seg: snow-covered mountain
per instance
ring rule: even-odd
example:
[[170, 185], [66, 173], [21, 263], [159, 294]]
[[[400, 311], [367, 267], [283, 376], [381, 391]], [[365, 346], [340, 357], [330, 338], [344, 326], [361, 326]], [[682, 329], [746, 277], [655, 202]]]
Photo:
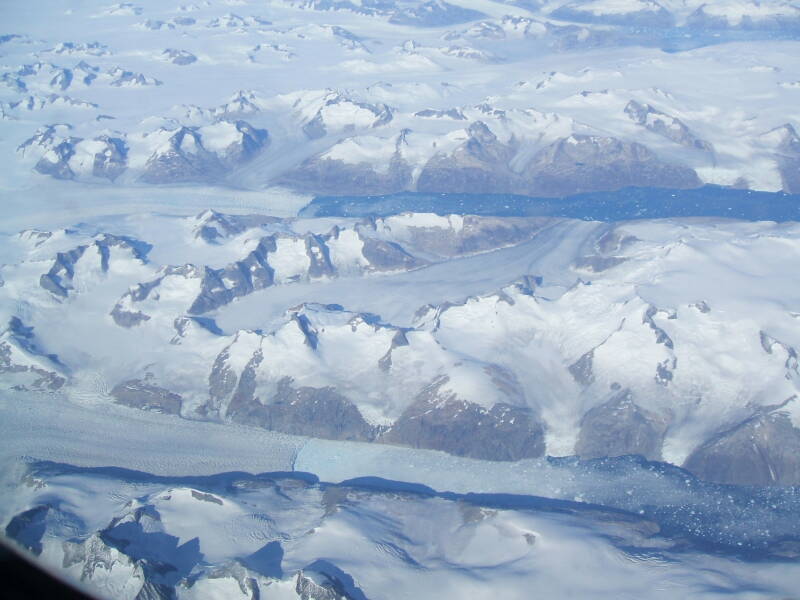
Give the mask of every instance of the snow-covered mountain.
[[[296, 435], [395, 444], [490, 460], [511, 460], [548, 455], [590, 458], [637, 454], [683, 466], [712, 482], [792, 485], [800, 481], [798, 412], [797, 315], [794, 281], [798, 233], [794, 224], [674, 221], [607, 224], [540, 218], [462, 216], [406, 213], [383, 218], [299, 220], [206, 211], [191, 219], [153, 216], [137, 224], [116, 220], [116, 233], [96, 233], [90, 223], [60, 232], [24, 231], [17, 239], [19, 262], [2, 268], [3, 319], [7, 322], [8, 370], [44, 376], [27, 388], [74, 386], [90, 371], [105, 380], [103, 400], [198, 419], [238, 423]], [[89, 322], [96, 333], [88, 339], [83, 333]]]
[[349, 600], [372, 598], [677, 598], [788, 598], [795, 594], [800, 546], [800, 366], [800, 134], [800, 3], [791, 0], [204, 0], [67, 3], [41, 0], [33, 7], [4, 5], [0, 41], [0, 496], [0, 523], [6, 538], [104, 597], [164, 600], [214, 598]]
[[[531, 586], [551, 595], [612, 597], [617, 585], [651, 598], [671, 598], [678, 589], [699, 598], [713, 598], [720, 587], [736, 589], [743, 579], [767, 596], [791, 593], [797, 565], [750, 564], [727, 557], [701, 555], [699, 545], [660, 529], [659, 523], [643, 515], [521, 495], [511, 502], [492, 495], [439, 494], [423, 486], [393, 487], [389, 481], [322, 484], [306, 476], [226, 474], [194, 478], [157, 477], [139, 472], [82, 469], [48, 462], [28, 466], [21, 476], [27, 484], [4, 513], [6, 535], [56, 569], [62, 570], [91, 590], [115, 598], [205, 598], [353, 600], [394, 595], [424, 597], [434, 594], [484, 595], [489, 589], [508, 598], [526, 598]], [[777, 557], [790, 555], [792, 547], [775, 542], [770, 551]], [[791, 509], [790, 498], [779, 502]]]
[[[680, 188], [708, 183], [760, 190], [798, 192], [796, 152], [775, 151], [764, 144], [764, 136], [779, 127], [797, 128], [795, 86], [800, 76], [790, 48], [800, 31], [800, 8], [788, 1], [660, 2], [654, 0], [533, 2], [418, 2], [284, 1], [256, 7], [243, 2], [236, 6], [199, 4], [189, 12], [152, 2], [114, 8], [89, 6], [71, 10], [57, 26], [6, 19], [13, 33], [4, 37], [0, 113], [10, 132], [0, 142], [14, 186], [45, 185], [40, 176], [70, 179], [87, 188], [200, 184], [256, 190], [280, 185], [321, 194], [475, 191], [554, 196], [635, 185]], [[90, 36], [76, 19], [109, 24]], [[759, 45], [759, 52], [740, 52], [742, 43]]]

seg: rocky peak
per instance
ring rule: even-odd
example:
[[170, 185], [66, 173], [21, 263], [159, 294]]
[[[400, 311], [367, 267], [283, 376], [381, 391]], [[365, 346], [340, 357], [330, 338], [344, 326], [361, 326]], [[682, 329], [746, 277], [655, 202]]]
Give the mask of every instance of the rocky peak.
[[700, 139], [693, 135], [687, 126], [679, 119], [657, 110], [648, 104], [642, 104], [632, 99], [625, 107], [625, 112], [634, 122], [643, 127], [674, 142], [684, 146], [709, 152], [713, 152], [713, 147], [709, 142]]
[[800, 485], [800, 431], [793, 424], [787, 412], [781, 410], [766, 414], [760, 413], [719, 434], [694, 451], [682, 466], [703, 479], [722, 483], [732, 483], [748, 485]]
[[628, 389], [622, 389], [614, 394], [605, 402], [589, 410], [581, 420], [579, 437], [574, 451], [582, 458], [610, 457], [634, 454], [641, 455], [650, 460], [660, 460], [664, 436], [668, 423], [666, 419], [635, 404], [632, 392]]
[[800, 138], [795, 127], [790, 123], [786, 123], [763, 134], [762, 139], [766, 140], [772, 143], [777, 150], [795, 155], [800, 155]]
[[[371, 104], [357, 100], [344, 93], [333, 90], [329, 90], [325, 96], [321, 99], [320, 106], [312, 118], [307, 121], [303, 127], [303, 132], [311, 139], [321, 138], [331, 132], [338, 131], [348, 131], [363, 128], [375, 128], [390, 122], [393, 118], [393, 112], [390, 107], [382, 103]], [[352, 116], [355, 111], [356, 116]]]
[[695, 171], [686, 167], [663, 162], [648, 148], [636, 142], [625, 141], [612, 137], [581, 134], [573, 134], [568, 137], [557, 140], [535, 155], [528, 170], [534, 195], [567, 195], [592, 190], [612, 190], [634, 185], [643, 186], [682, 188], [699, 187], [701, 183]]

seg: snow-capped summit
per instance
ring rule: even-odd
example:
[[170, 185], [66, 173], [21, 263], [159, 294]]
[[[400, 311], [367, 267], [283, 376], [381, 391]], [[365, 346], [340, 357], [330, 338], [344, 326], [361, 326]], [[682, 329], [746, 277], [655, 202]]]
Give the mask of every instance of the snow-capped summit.
[[480, 19], [486, 15], [479, 11], [451, 4], [443, 0], [428, 0], [420, 4], [410, 3], [393, 14], [389, 20], [392, 24], [420, 27], [435, 27], [448, 26]]
[[12, 317], [5, 328], [0, 331], [0, 372], [2, 376], [4, 388], [22, 391], [30, 389], [35, 390], [55, 391], [61, 388], [67, 381], [68, 371], [54, 354], [47, 354], [39, 347], [32, 327], [27, 326], [17, 317]]
[[393, 119], [393, 111], [384, 104], [370, 104], [351, 98], [347, 94], [332, 90], [325, 90], [316, 92], [308, 92], [296, 95], [291, 107], [303, 122], [302, 128], [307, 137], [313, 139], [336, 133], [379, 127], [388, 123]]
[[632, 99], [625, 107], [625, 113], [636, 123], [656, 133], [684, 146], [708, 152], [713, 152], [713, 147], [709, 142], [697, 138], [682, 121], [659, 111], [648, 104], [642, 104]]
[[212, 19], [207, 26], [211, 28], [218, 28], [222, 27], [227, 28], [244, 28], [252, 26], [264, 26], [271, 25], [271, 22], [258, 16], [248, 16], [244, 17], [231, 13]]
[[654, 0], [627, 0], [619, 1], [597, 0], [572, 0], [561, 4], [549, 14], [552, 18], [590, 23], [600, 23], [631, 26], [669, 27], [674, 24], [674, 17], [666, 7]]
[[720, 3], [704, 3], [699, 6], [687, 17], [687, 25], [694, 27], [701, 27], [711, 29], [725, 29], [729, 28], [749, 30], [757, 29], [776, 30], [797, 30], [800, 26], [800, 8], [792, 3], [781, 0], [765, 2], [754, 0], [731, 0]]
[[140, 267], [146, 264], [146, 256], [150, 249], [148, 244], [130, 238], [108, 234], [103, 234], [95, 238], [91, 244], [77, 246], [65, 252], [58, 252], [49, 270], [40, 277], [39, 285], [57, 298], [66, 298], [75, 290], [85, 290], [90, 287], [102, 284], [97, 280], [111, 273], [119, 273], [127, 275], [144, 272]]

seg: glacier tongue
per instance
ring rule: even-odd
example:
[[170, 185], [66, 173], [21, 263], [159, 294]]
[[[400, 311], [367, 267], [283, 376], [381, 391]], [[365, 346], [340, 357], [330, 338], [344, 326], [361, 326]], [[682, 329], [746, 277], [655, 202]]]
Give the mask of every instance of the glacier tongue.
[[[637, 454], [687, 467], [707, 479], [721, 482], [791, 485], [797, 483], [798, 375], [794, 273], [797, 233], [793, 224], [665, 220], [605, 224], [553, 219], [406, 213], [379, 218], [298, 220], [205, 211], [193, 219], [152, 216], [141, 226], [116, 217], [52, 233], [28, 230], [16, 238], [17, 263], [3, 267], [2, 305], [10, 318], [36, 330], [35, 352], [10, 333], [5, 346], [27, 359], [8, 357], [4, 370], [35, 390], [65, 384], [68, 393], [95, 384], [102, 398], [138, 408], [328, 439], [370, 441], [441, 450], [468, 457], [501, 460], [577, 454], [585, 458]], [[217, 264], [158, 265], [160, 243], [173, 237], [185, 240], [184, 255]], [[734, 441], [765, 419], [756, 454]], [[87, 323], [104, 334], [86, 338]]]

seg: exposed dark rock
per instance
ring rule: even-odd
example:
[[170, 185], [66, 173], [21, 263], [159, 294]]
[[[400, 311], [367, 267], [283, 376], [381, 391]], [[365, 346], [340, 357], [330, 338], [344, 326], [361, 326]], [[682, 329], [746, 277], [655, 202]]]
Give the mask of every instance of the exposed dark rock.
[[677, 361], [676, 357], [671, 359], [667, 359], [657, 364], [655, 379], [658, 384], [666, 387], [673, 379], [673, 372], [677, 366]]
[[72, 279], [74, 276], [74, 265], [86, 250], [87, 246], [79, 246], [69, 251], [58, 253], [51, 269], [40, 277], [40, 285], [41, 287], [59, 297], [66, 298], [68, 294], [68, 290], [72, 289]]
[[156, 183], [205, 182], [219, 179], [230, 169], [250, 160], [269, 143], [269, 136], [266, 130], [254, 128], [243, 120], [225, 124], [236, 129], [237, 139], [218, 153], [209, 150], [204, 146], [200, 128], [182, 127], [172, 133], [165, 146], [154, 152], [145, 165], [141, 178], [145, 183]]
[[148, 160], [141, 176], [142, 181], [149, 183], [175, 183], [197, 181], [206, 181], [216, 179], [223, 174], [224, 168], [217, 155], [205, 149], [200, 135], [195, 128], [181, 127], [170, 137], [166, 148], [155, 152]]
[[313, 327], [309, 319], [305, 314], [299, 313], [293, 313], [291, 319], [297, 326], [304, 336], [304, 343], [312, 349], [316, 350], [318, 346], [318, 337], [317, 332]]
[[391, 368], [392, 362], [392, 352], [395, 348], [408, 346], [409, 342], [407, 338], [404, 330], [398, 330], [393, 337], [390, 347], [384, 356], [379, 359], [379, 366], [382, 370], [387, 371]]
[[[150, 317], [136, 308], [135, 303], [148, 298], [153, 291], [157, 289], [165, 277], [174, 275], [200, 278], [200, 291], [195, 298], [187, 298], [189, 315], [200, 315], [225, 305], [237, 298], [275, 284], [275, 271], [269, 263], [270, 254], [277, 250], [277, 240], [287, 237], [297, 239], [295, 234], [278, 233], [262, 237], [257, 247], [243, 259], [219, 269], [204, 267], [200, 269], [191, 265], [180, 267], [169, 267], [155, 280], [137, 285], [124, 295], [111, 312], [116, 323], [124, 327], [136, 326]], [[369, 263], [363, 268], [378, 271], [409, 269], [423, 265], [427, 262], [412, 256], [395, 243], [367, 237], [363, 238], [363, 254]], [[304, 243], [309, 265], [306, 273], [300, 273], [293, 279], [335, 277], [337, 273], [331, 259], [327, 241], [336, 235], [336, 229], [330, 235], [324, 236], [309, 233], [299, 238]], [[217, 219], [211, 216], [208, 224], [199, 227], [196, 233], [214, 241], [220, 237], [219, 229], [234, 231], [245, 228], [249, 221], [231, 223], [227, 217]], [[50, 285], [49, 281], [41, 285]]]
[[222, 506], [224, 504], [222, 500], [216, 496], [209, 493], [199, 492], [195, 490], [191, 490], [192, 497], [198, 500], [215, 504]]
[[788, 123], [769, 131], [765, 136], [778, 137], [775, 158], [781, 175], [783, 186], [783, 191], [789, 193], [800, 193], [800, 136], [792, 124]]
[[632, 99], [625, 108], [625, 112], [633, 121], [651, 131], [683, 146], [708, 152], [713, 152], [713, 146], [707, 141], [697, 138], [682, 121], [657, 110], [648, 104], [642, 104]]
[[11, 519], [5, 529], [5, 534], [7, 538], [15, 541], [32, 552], [33, 554], [38, 556], [42, 551], [42, 541], [46, 528], [46, 518], [51, 507], [47, 505], [40, 505], [18, 514]]
[[121, 236], [105, 233], [93, 242], [101, 256], [101, 268], [103, 272], [107, 271], [109, 267], [110, 248], [120, 248], [129, 252], [132, 258], [144, 262], [152, 246], [146, 242], [141, 241], [127, 236]]
[[104, 234], [92, 242], [91, 246], [82, 245], [65, 252], [58, 252], [55, 259], [49, 271], [40, 277], [40, 286], [60, 298], [66, 298], [72, 289], [76, 263], [85, 256], [91, 256], [86, 254], [87, 249], [94, 248], [101, 259], [99, 266], [102, 272], [107, 272], [109, 268], [110, 252], [111, 247], [123, 248], [128, 251], [133, 259], [144, 262], [151, 246], [147, 243], [124, 236], [117, 236], [109, 234]]
[[584, 354], [575, 362], [567, 368], [575, 380], [575, 381], [584, 386], [589, 386], [594, 382], [595, 378], [593, 371], [593, 366], [594, 348]]
[[[409, 228], [406, 234], [409, 238], [405, 244], [424, 256], [449, 258], [482, 252], [515, 245], [531, 239], [541, 230], [542, 220], [512, 217], [477, 217], [470, 215], [458, 216], [451, 226], [414, 226]], [[374, 220], [366, 220], [365, 226], [376, 227]]]
[[[234, 264], [222, 269], [203, 268], [201, 290], [199, 294], [194, 300], [188, 310], [189, 314], [201, 314], [218, 308], [231, 302], [236, 295], [235, 290], [244, 293], [248, 288], [252, 291], [252, 286], [247, 273], [242, 270], [238, 264]], [[226, 287], [223, 278], [224, 274], [230, 276], [231, 288]]]
[[730, 19], [725, 15], [714, 14], [706, 11], [706, 4], [702, 4], [686, 18], [686, 26], [698, 29], [728, 29], [774, 31], [795, 31], [800, 30], [800, 10], [794, 6], [785, 5], [782, 11], [755, 17], [745, 14], [738, 18], [731, 17]]
[[57, 179], [74, 179], [75, 175], [68, 163], [75, 153], [75, 147], [81, 140], [81, 138], [69, 137], [52, 146], [48, 152], [38, 161], [34, 168], [38, 172], [45, 175], [49, 175]]
[[50, 86], [62, 90], [66, 90], [71, 85], [73, 78], [73, 74], [71, 70], [67, 69], [60, 69], [54, 75], [50, 82]]
[[312, 278], [331, 277], [335, 276], [335, 269], [331, 261], [329, 249], [325, 242], [325, 237], [309, 233], [304, 236], [306, 248], [306, 253], [309, 258], [310, 262], [308, 270], [308, 276]]
[[182, 316], [176, 318], [173, 322], [173, 326], [176, 332], [175, 336], [170, 340], [170, 344], [177, 345], [182, 343], [182, 338], [186, 337], [192, 329], [197, 329], [204, 330], [214, 335], [223, 335], [223, 331], [219, 328], [214, 320], [206, 317], [192, 317]]
[[199, 277], [198, 270], [192, 265], [186, 265], [179, 267], [166, 267], [161, 276], [152, 281], [138, 284], [132, 287], [125, 293], [120, 301], [115, 305], [110, 314], [117, 324], [124, 327], [130, 327], [138, 325], [150, 319], [150, 316], [132, 307], [134, 303], [147, 299], [152, 291], [156, 290], [165, 277], [173, 276], [190, 277]]
[[209, 243], [217, 243], [219, 240], [234, 236], [247, 230], [279, 222], [279, 218], [262, 215], [234, 215], [224, 214], [208, 209], [196, 217], [198, 222], [194, 229], [194, 236]]
[[642, 408], [634, 402], [630, 391], [626, 389], [619, 392], [606, 402], [589, 410], [582, 419], [580, 432], [575, 451], [581, 458], [594, 458], [619, 456], [637, 454], [651, 460], [660, 460], [664, 436], [667, 426], [666, 421], [657, 415]]
[[274, 269], [268, 264], [268, 254], [276, 250], [276, 236], [268, 236], [261, 239], [258, 246], [242, 260], [231, 264], [222, 269], [204, 268], [202, 274], [201, 292], [192, 303], [188, 312], [192, 314], [202, 314], [231, 302], [234, 298], [244, 296], [256, 290], [271, 286], [274, 282]]
[[[369, 111], [374, 115], [374, 119], [369, 126], [373, 128], [389, 123], [393, 118], [393, 112], [386, 104], [370, 104], [358, 101], [338, 93], [332, 92], [325, 98], [322, 106], [311, 120], [308, 121], [303, 127], [303, 131], [309, 139], [317, 139], [323, 137], [328, 134], [324, 113], [326, 107], [342, 104], [347, 104], [352, 105], [356, 108]], [[354, 125], [351, 125], [344, 128], [351, 131], [355, 129]]]
[[614, 228], [608, 230], [599, 238], [595, 244], [598, 252], [604, 256], [618, 252], [623, 250], [639, 240], [635, 236], [629, 235], [621, 229]]
[[48, 150], [70, 136], [66, 135], [71, 131], [72, 126], [68, 124], [54, 124], [41, 127], [29, 138], [23, 142], [15, 150], [23, 156], [27, 156], [29, 152], [39, 150]]
[[[220, 418], [224, 415], [224, 406], [226, 401], [237, 388], [239, 381], [237, 374], [228, 364], [230, 357], [229, 348], [225, 348], [216, 358], [209, 375], [209, 401], [207, 405], [200, 408], [200, 412], [205, 416]], [[249, 396], [246, 400], [251, 401], [254, 388], [254, 372], [252, 381], [246, 385]], [[252, 369], [253, 365], [248, 364]]]
[[302, 127], [303, 131], [309, 139], [318, 139], [324, 137], [327, 133], [323, 118], [320, 112]]
[[674, 188], [678, 189], [698, 187], [702, 184], [695, 171], [689, 168], [664, 162], [659, 159], [646, 147], [638, 143], [622, 141], [614, 138], [582, 135], [577, 134], [557, 141], [540, 151], [534, 158], [527, 173], [531, 181], [529, 194], [536, 196], [560, 196], [592, 191], [611, 191], [631, 186]]
[[176, 596], [174, 588], [164, 584], [154, 582], [147, 579], [142, 587], [133, 600], [175, 600]]
[[338, 195], [373, 195], [397, 193], [415, 187], [415, 191], [426, 193], [510, 193], [537, 196], [561, 196], [593, 191], [612, 191], [631, 186], [647, 187], [686, 188], [700, 187], [702, 183], [693, 169], [663, 161], [645, 146], [612, 138], [577, 134], [557, 141], [539, 151], [526, 168], [518, 172], [509, 165], [519, 149], [513, 137], [507, 142], [501, 142], [482, 121], [478, 121], [469, 126], [469, 139], [451, 153], [434, 154], [422, 168], [416, 181], [412, 184], [412, 167], [403, 156], [403, 133], [396, 140], [397, 150], [385, 171], [368, 162], [352, 163], [319, 155], [308, 159], [297, 167], [283, 174], [278, 182], [299, 190]]
[[313, 157], [305, 161], [295, 169], [281, 176], [280, 182], [299, 190], [344, 195], [363, 195], [399, 192], [408, 188], [411, 182], [411, 168], [398, 154], [390, 160], [389, 168], [385, 171], [378, 171], [369, 163], [349, 163], [336, 159]]
[[[114, 519], [109, 527], [94, 533], [84, 540], [68, 539], [61, 544], [64, 552], [62, 567], [66, 568], [81, 565], [80, 580], [87, 583], [96, 585], [104, 580], [112, 570], [130, 570], [131, 583], [140, 582], [141, 586], [133, 600], [175, 600], [175, 589], [166, 580], [173, 582], [179, 577], [179, 571], [172, 564], [142, 556], [136, 550], [129, 555], [125, 552], [132, 540], [125, 535], [128, 526], [127, 532], [137, 531], [135, 535], [141, 536], [143, 532], [137, 516], [123, 523], [122, 527], [117, 526], [119, 519]], [[153, 553], [157, 555], [174, 552], [179, 559], [185, 559], [192, 548], [192, 541], [188, 542], [179, 548], [168, 548], [170, 541], [177, 546], [177, 538], [163, 534], [149, 534], [160, 538], [162, 548]]]
[[162, 30], [171, 30], [175, 29], [175, 24], [169, 23], [159, 20], [147, 19], [140, 26], [146, 29], [155, 31]]
[[188, 51], [175, 49], [166, 49], [161, 54], [162, 58], [176, 65], [183, 66], [191, 64], [197, 61], [197, 57]]
[[626, 27], [651, 27], [668, 28], [674, 26], [675, 21], [674, 17], [667, 9], [655, 2], [650, 2], [650, 9], [633, 10], [626, 12], [610, 11], [606, 13], [600, 12], [584, 5], [592, 3], [585, 0], [573, 0], [560, 6], [549, 15], [554, 18], [559, 20], [622, 26]]
[[223, 163], [230, 168], [246, 162], [252, 158], [269, 145], [269, 135], [266, 130], [256, 128], [243, 120], [238, 120], [233, 124], [240, 135], [238, 140], [227, 147], [222, 157]]
[[780, 151], [792, 154], [796, 154], [800, 155], [800, 136], [793, 125], [789, 123], [787, 123], [773, 130], [769, 133], [778, 133], [780, 136], [780, 141], [778, 147]]
[[53, 232], [49, 231], [44, 231], [33, 229], [28, 229], [18, 233], [18, 239], [33, 243], [34, 247], [38, 247], [52, 237]]
[[[760, 341], [763, 349], [769, 354], [773, 354], [775, 350], [775, 346], [777, 346], [785, 352], [786, 358], [784, 365], [786, 369], [792, 371], [797, 375], [799, 367], [798, 360], [798, 354], [795, 348], [770, 336], [763, 331], [760, 331]], [[787, 378], [789, 376], [787, 372]]]
[[181, 396], [157, 385], [145, 378], [128, 380], [117, 384], [111, 391], [111, 395], [117, 403], [140, 409], [179, 415], [183, 400]]
[[800, 194], [800, 156], [794, 157], [782, 156], [778, 158], [778, 164], [782, 179], [784, 192], [792, 194]]
[[127, 167], [127, 157], [128, 149], [125, 141], [119, 138], [104, 135], [96, 138], [96, 141], [102, 141], [105, 146], [103, 150], [95, 154], [92, 174], [96, 177], [105, 178], [114, 181]]
[[[262, 426], [266, 429], [297, 435], [304, 435], [328, 439], [363, 441], [371, 440], [375, 434], [375, 428], [366, 422], [356, 406], [333, 388], [293, 387], [291, 379], [285, 378], [279, 382], [273, 397], [260, 399], [255, 396], [255, 364], [249, 364], [242, 372], [226, 415], [231, 420], [250, 425]], [[235, 381], [235, 376], [224, 379], [220, 386], [228, 390]]]
[[800, 485], [800, 430], [793, 426], [787, 413], [779, 411], [768, 414], [758, 414], [713, 437], [691, 453], [682, 466], [702, 479], [721, 483], [745, 485]]
[[527, 296], [534, 296], [536, 288], [542, 285], [544, 279], [540, 276], [532, 275], [524, 275], [512, 284], [510, 286], [520, 293]]
[[653, 318], [659, 311], [657, 308], [651, 305], [646, 311], [643, 317], [643, 324], [647, 324], [653, 331], [656, 335], [656, 342], [665, 346], [670, 349], [674, 349], [674, 345], [672, 340], [666, 332], [656, 324]]
[[300, 600], [354, 600], [350, 596], [346, 595], [337, 583], [320, 574], [314, 573], [313, 575], [321, 581], [315, 581], [312, 577], [307, 575], [301, 570], [297, 575], [297, 579], [295, 591]]
[[407, 253], [400, 245], [393, 242], [386, 241], [373, 238], [363, 238], [364, 245], [362, 251], [363, 254], [370, 264], [371, 268], [380, 271], [386, 271], [406, 269], [410, 269], [422, 266], [425, 262]]
[[435, 118], [440, 119], [445, 118], [455, 120], [466, 120], [467, 118], [459, 109], [454, 108], [446, 110], [425, 109], [415, 113], [414, 116], [422, 118]]
[[17, 93], [23, 93], [27, 92], [27, 87], [24, 81], [20, 77], [16, 77], [11, 73], [6, 72], [0, 75], [0, 83], [11, 89], [13, 91]]
[[143, 74], [125, 70], [119, 67], [115, 67], [107, 72], [113, 79], [110, 83], [111, 86], [118, 87], [125, 87], [132, 86], [136, 87], [143, 86], [158, 86], [162, 85], [162, 81], [148, 77]]
[[439, 398], [439, 389], [448, 379], [444, 377], [434, 382], [419, 394], [415, 401], [387, 431], [380, 436], [378, 441], [420, 448], [440, 450], [456, 455], [488, 460], [516, 460], [541, 456], [544, 452], [544, 428], [530, 409], [499, 403], [487, 409], [476, 404], [453, 398]]
[[627, 259], [623, 257], [590, 255], [577, 258], [575, 262], [575, 267], [593, 272], [601, 272], [614, 267], [626, 261]]
[[418, 177], [417, 184], [417, 191], [431, 193], [514, 193], [524, 187], [521, 177], [511, 171], [507, 165], [514, 154], [514, 149], [500, 142], [487, 126], [481, 120], [470, 124], [468, 140], [450, 155], [436, 155], [429, 160]]
[[114, 306], [114, 307], [110, 313], [110, 315], [116, 324], [122, 327], [129, 328], [137, 326], [147, 321], [152, 317], [140, 311], [131, 311], [123, 309], [119, 303]]
[[390, 17], [389, 22], [395, 24], [422, 27], [436, 27], [459, 24], [484, 18], [485, 14], [475, 10], [460, 7], [441, 0], [429, 0], [420, 4], [413, 3], [398, 10]]
[[[26, 327], [18, 317], [12, 317], [9, 322], [8, 328], [0, 334], [0, 374], [5, 383], [17, 389], [32, 389], [42, 391], [54, 391], [60, 389], [66, 382], [65, 373], [66, 369], [55, 354], [47, 354], [38, 347], [33, 332], [33, 327]], [[21, 353], [31, 357], [35, 361], [28, 361], [16, 362], [15, 354]]]
[[[463, 218], [463, 229], [458, 232], [453, 250], [443, 255], [450, 256], [478, 253], [518, 244], [533, 238], [540, 231], [542, 224], [538, 219], [477, 217], [466, 214]], [[423, 249], [427, 251], [431, 249], [429, 245], [423, 244]], [[440, 231], [438, 235], [440, 240], [444, 237]]]

